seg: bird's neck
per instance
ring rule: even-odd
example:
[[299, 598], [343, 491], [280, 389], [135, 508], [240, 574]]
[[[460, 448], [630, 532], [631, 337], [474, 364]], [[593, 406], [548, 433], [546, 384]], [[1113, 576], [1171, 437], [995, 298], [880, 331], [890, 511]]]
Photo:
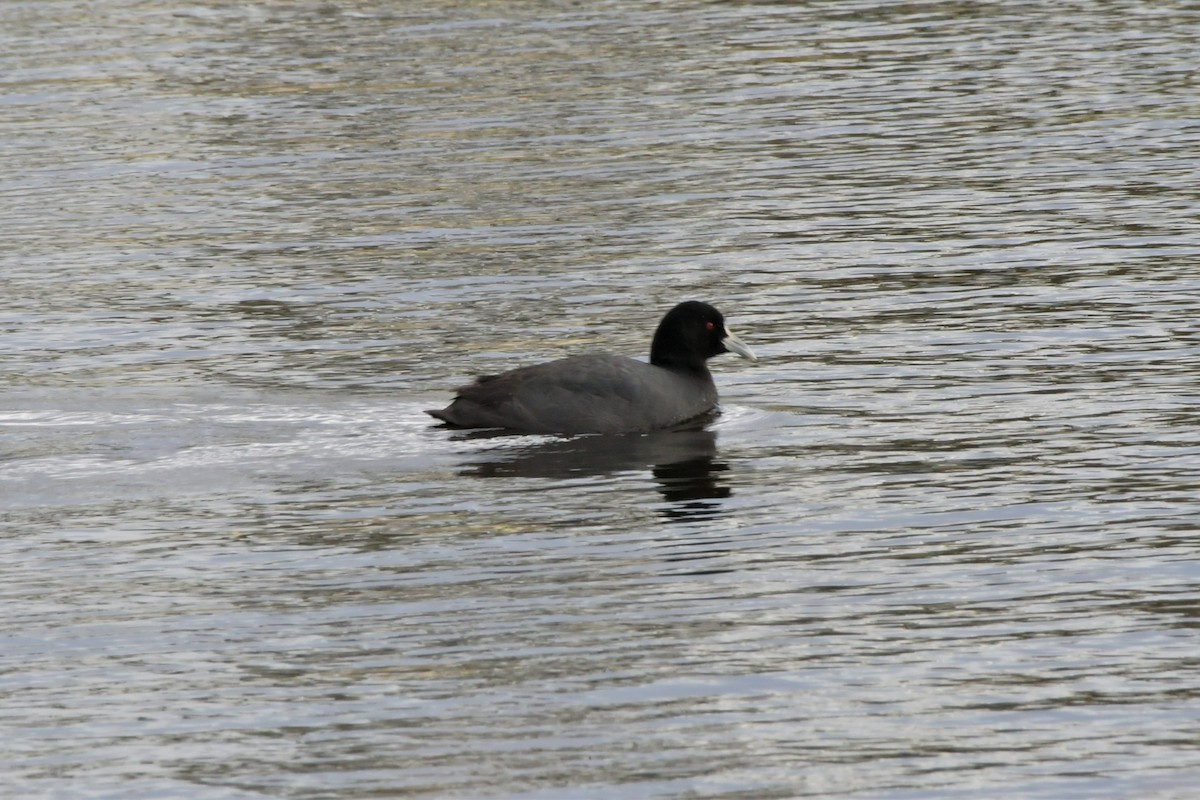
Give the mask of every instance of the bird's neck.
[[673, 357], [651, 350], [650, 363], [655, 366], [686, 374], [692, 374], [703, 377], [710, 377], [710, 373], [704, 360]]

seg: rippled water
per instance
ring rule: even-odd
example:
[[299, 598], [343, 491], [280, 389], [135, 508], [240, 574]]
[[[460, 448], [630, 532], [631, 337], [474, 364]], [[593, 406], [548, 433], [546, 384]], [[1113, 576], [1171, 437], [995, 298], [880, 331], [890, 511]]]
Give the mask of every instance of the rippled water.
[[[127, 0], [0, 5], [0, 210], [3, 220], [0, 384], [1, 788], [11, 797], [1030, 798], [1189, 797], [1200, 782], [1200, 498], [1200, 246], [1196, 234], [1200, 140], [1197, 11], [1178, 3], [364, 3], [190, 4]], [[640, 355], [661, 312], [686, 297], [714, 301], [762, 360], [714, 362], [725, 413], [704, 431], [636, 437], [479, 436], [437, 429], [424, 414], [468, 376], [593, 347]]]

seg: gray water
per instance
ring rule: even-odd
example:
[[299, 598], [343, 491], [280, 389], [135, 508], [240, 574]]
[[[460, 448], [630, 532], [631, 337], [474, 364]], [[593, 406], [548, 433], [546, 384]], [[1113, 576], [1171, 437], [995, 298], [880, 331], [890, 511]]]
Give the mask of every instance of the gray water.
[[[1200, 13], [1182, 3], [828, 3], [542, 2], [189, 4], [67, 1], [0, 5], [0, 344], [0, 795], [17, 798], [1185, 798], [1200, 784], [1200, 239]], [[437, 428], [422, 414], [472, 375], [594, 348], [642, 356], [660, 314], [689, 297], [716, 303], [761, 361], [714, 360], [724, 413], [703, 431], [624, 438], [478, 437]]]

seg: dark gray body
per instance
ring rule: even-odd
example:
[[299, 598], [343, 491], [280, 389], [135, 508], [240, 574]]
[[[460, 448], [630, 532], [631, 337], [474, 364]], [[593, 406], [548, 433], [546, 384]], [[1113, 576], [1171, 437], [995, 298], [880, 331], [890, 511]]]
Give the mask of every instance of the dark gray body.
[[453, 426], [468, 428], [500, 428], [533, 433], [636, 433], [672, 427], [711, 411], [717, 403], [717, 391], [710, 372], [701, 365], [699, 369], [674, 369], [653, 365], [625, 357], [602, 354], [591, 354], [570, 357], [479, 378], [476, 382], [459, 388], [455, 400], [444, 409], [427, 412]]

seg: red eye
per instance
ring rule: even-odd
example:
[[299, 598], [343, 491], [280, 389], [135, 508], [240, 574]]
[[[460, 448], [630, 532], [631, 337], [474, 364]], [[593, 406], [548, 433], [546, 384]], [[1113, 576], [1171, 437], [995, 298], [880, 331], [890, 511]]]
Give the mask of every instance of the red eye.
[[706, 321], [706, 329], [710, 331], [714, 329], [715, 325], [712, 321], [708, 321], [707, 323]]

